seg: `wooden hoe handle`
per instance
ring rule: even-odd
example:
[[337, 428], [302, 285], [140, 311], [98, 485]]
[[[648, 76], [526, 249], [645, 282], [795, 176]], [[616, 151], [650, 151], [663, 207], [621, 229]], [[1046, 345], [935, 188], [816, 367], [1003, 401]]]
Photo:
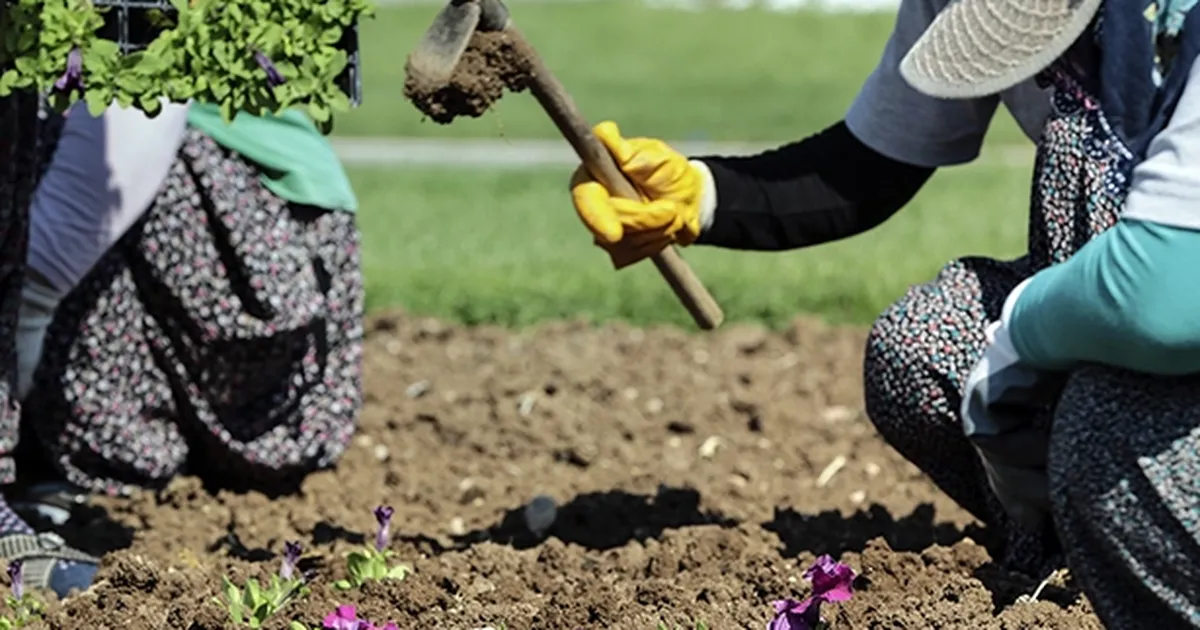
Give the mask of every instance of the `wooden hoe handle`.
[[[516, 28], [510, 25], [506, 30], [517, 51], [523, 54], [531, 69], [531, 91], [592, 175], [617, 196], [633, 200], [641, 199], [639, 193], [627, 179], [603, 144], [593, 135], [592, 130], [563, 86], [544, 64], [541, 59]], [[713, 330], [721, 324], [724, 316], [720, 307], [689, 265], [672, 245], [652, 257], [654, 264], [701, 329]]]

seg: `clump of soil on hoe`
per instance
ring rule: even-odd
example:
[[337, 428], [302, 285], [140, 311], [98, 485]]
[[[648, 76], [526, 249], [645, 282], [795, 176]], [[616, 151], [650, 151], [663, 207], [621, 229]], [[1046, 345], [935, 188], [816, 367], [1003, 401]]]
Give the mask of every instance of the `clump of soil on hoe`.
[[[1037, 582], [995, 567], [966, 514], [881, 441], [860, 408], [860, 365], [864, 332], [799, 321], [783, 334], [737, 325], [705, 337], [668, 329], [557, 323], [517, 332], [485, 327], [468, 329], [400, 315], [369, 322], [365, 358], [367, 398], [359, 433], [336, 469], [311, 475], [299, 494], [272, 499], [258, 493], [209, 495], [192, 477], [129, 500], [98, 500], [64, 535], [90, 551], [109, 550], [97, 587], [52, 608], [35, 627], [68, 630], [209, 630], [234, 627], [214, 602], [224, 575], [239, 583], [277, 571], [284, 542], [298, 539], [306, 549], [300, 568], [315, 571], [311, 595], [284, 610], [315, 628], [338, 603], [353, 604], [376, 624], [391, 619], [401, 628], [574, 630], [580, 628], [653, 630], [661, 620], [671, 628], [705, 622], [714, 630], [764, 628], [774, 599], [803, 597], [809, 590], [801, 575], [817, 554], [830, 553], [861, 574], [853, 600], [824, 609], [834, 628], [1099, 629], [1084, 599], [1068, 588], [1048, 587], [1034, 604], [1013, 603]], [[331, 585], [345, 575], [344, 552], [371, 542], [375, 524], [370, 510], [381, 503], [395, 506], [392, 549], [415, 570], [407, 579], [340, 593]], [[557, 518], [544, 539], [535, 537], [524, 527], [523, 505], [542, 493], [558, 502]]]
[[505, 91], [520, 92], [528, 86], [531, 71], [511, 40], [504, 32], [477, 32], [473, 36], [448, 83], [434, 82], [412, 71], [410, 62], [406, 62], [406, 79], [403, 94], [424, 114], [439, 124], [448, 124], [458, 117], [479, 117], [503, 96]]

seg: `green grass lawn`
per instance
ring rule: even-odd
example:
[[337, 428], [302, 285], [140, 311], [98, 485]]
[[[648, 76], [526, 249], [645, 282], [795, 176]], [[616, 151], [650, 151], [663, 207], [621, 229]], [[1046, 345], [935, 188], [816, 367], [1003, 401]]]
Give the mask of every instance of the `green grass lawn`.
[[[839, 119], [878, 59], [895, 19], [891, 14], [837, 14], [808, 11], [793, 13], [719, 9], [695, 12], [649, 8], [637, 1], [609, 0], [600, 2], [514, 5], [514, 19], [574, 97], [589, 120], [616, 119], [628, 133], [675, 139], [747, 141], [782, 141], [801, 138]], [[489, 116], [442, 126], [427, 121], [403, 98], [404, 60], [439, 8], [431, 4], [380, 9], [377, 18], [363, 25], [364, 75], [364, 106], [340, 118], [334, 133], [346, 135], [543, 138], [557, 133], [529, 94], [509, 94]], [[1002, 142], [1020, 138], [1008, 114], [1000, 114], [991, 139]]]
[[[411, 312], [436, 315], [470, 323], [526, 324], [542, 320], [578, 316], [599, 320], [618, 318], [640, 323], [668, 322], [691, 326], [691, 320], [649, 262], [616, 273], [576, 218], [566, 191], [567, 171], [461, 171], [418, 169], [353, 169], [351, 175], [360, 196], [369, 307], [400, 306]], [[748, 253], [689, 247], [683, 252], [732, 319], [753, 319], [780, 326], [801, 312], [815, 313], [832, 320], [867, 323], [911, 284], [928, 280], [943, 263], [956, 256], [975, 254], [1009, 257], [1019, 254], [1024, 242], [1028, 170], [985, 163], [939, 172], [910, 206], [877, 230], [846, 241], [790, 253]]]

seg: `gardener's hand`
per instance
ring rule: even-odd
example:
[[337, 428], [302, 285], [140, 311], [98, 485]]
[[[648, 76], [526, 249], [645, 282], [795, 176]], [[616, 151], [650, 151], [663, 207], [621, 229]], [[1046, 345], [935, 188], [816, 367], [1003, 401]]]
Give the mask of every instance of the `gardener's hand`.
[[642, 195], [642, 200], [629, 200], [615, 197], [581, 165], [573, 175], [570, 184], [573, 202], [582, 221], [594, 235], [596, 244], [607, 251], [618, 269], [657, 253], [672, 243], [687, 245], [695, 241], [702, 228], [702, 208], [713, 196], [711, 178], [703, 164], [690, 161], [661, 140], [646, 138], [622, 138], [615, 122], [603, 122], [594, 127], [594, 134], [607, 148], [621, 169]]

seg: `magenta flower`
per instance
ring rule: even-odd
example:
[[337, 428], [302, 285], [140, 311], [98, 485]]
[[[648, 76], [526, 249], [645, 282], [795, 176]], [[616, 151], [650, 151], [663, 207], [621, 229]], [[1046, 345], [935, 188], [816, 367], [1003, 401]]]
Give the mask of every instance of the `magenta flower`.
[[54, 84], [55, 89], [61, 92], [70, 92], [74, 90], [83, 88], [82, 73], [83, 69], [82, 54], [79, 48], [75, 46], [68, 54], [65, 71]]
[[367, 620], [358, 618], [355, 606], [351, 605], [340, 605], [323, 620], [323, 627], [327, 630], [400, 630], [394, 622], [389, 622], [381, 628]]
[[302, 553], [302, 548], [299, 542], [293, 541], [285, 542], [285, 552], [279, 574], [280, 578], [284, 580], [291, 580], [295, 573], [296, 565]]
[[382, 552], [388, 545], [390, 535], [389, 532], [390, 522], [394, 513], [394, 509], [389, 506], [379, 506], [373, 511], [378, 524], [378, 528], [375, 540], [375, 546], [376, 550]]
[[849, 566], [835, 561], [828, 555], [821, 555], [802, 577], [812, 582], [813, 592], [809, 598], [799, 602], [790, 599], [773, 602], [775, 616], [767, 626], [767, 630], [813, 630], [821, 624], [820, 607], [822, 603], [847, 601], [852, 597], [855, 574]]
[[364, 624], [369, 628], [370, 624], [358, 619], [355, 606], [351, 605], [340, 605], [323, 620], [323, 627], [327, 630], [367, 630], [363, 628]]
[[802, 576], [813, 584], [813, 598], [818, 598], [828, 602], [836, 602], [847, 601], [853, 596], [853, 581], [855, 577], [855, 573], [848, 565], [835, 561], [828, 555], [821, 555], [814, 563]]
[[13, 597], [17, 600], [21, 600], [24, 594], [23, 575], [23, 560], [16, 559], [9, 562], [7, 568], [7, 573], [10, 579]]

